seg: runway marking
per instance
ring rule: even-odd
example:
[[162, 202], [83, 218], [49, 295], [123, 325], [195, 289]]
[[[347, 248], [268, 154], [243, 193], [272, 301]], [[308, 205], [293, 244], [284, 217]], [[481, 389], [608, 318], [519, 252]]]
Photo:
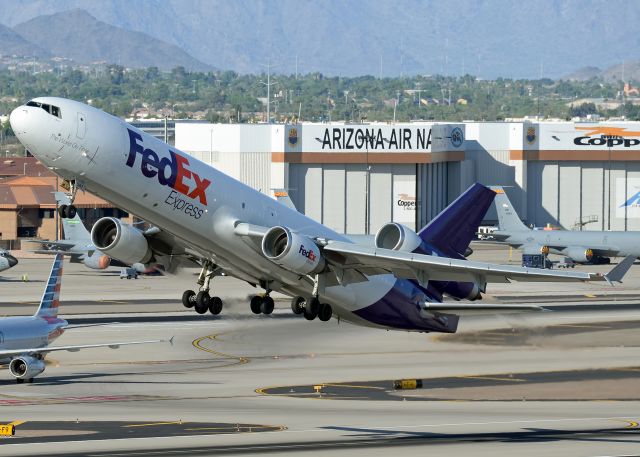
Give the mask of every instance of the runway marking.
[[464, 375], [462, 376], [457, 376], [457, 378], [470, 379], [491, 380], [502, 381], [525, 382], [528, 380], [519, 378], [501, 377], [482, 376], [470, 375]]
[[165, 425], [180, 425], [184, 423], [181, 421], [172, 421], [170, 422], [158, 422], [150, 423], [138, 424], [134, 424], [124, 425], [123, 428], [142, 427], [152, 426]]
[[215, 341], [223, 333], [219, 333], [196, 338], [198, 339], [193, 340], [192, 344], [195, 348], [224, 358], [230, 359], [234, 359], [237, 361], [224, 366], [240, 365], [248, 363], [249, 359], [245, 357], [240, 356], [236, 356], [223, 353], [208, 348], [201, 345], [202, 341], [211, 340]]
[[362, 385], [354, 385], [335, 383], [326, 383], [324, 384], [320, 384], [324, 387], [344, 387], [349, 388], [364, 389], [385, 390], [387, 390], [385, 388], [381, 387]]
[[[451, 423], [425, 424], [397, 425], [371, 427], [370, 425], [347, 425], [353, 429], [367, 429], [373, 431], [379, 430], [380, 431], [406, 429], [435, 428], [438, 427], [461, 427], [495, 425], [513, 425], [522, 424], [526, 425], [537, 424], [569, 422], [601, 421], [616, 421], [623, 420], [628, 421], [628, 417], [612, 417], [568, 418], [498, 421]], [[210, 435], [204, 434], [200, 435], [179, 435], [152, 437], [128, 438], [115, 438], [92, 440], [92, 443], [112, 443], [118, 441], [165, 440], [173, 441], [176, 440], [191, 440], [196, 437], [210, 437]], [[277, 433], [282, 434], [335, 433], [335, 429], [312, 428], [314, 429], [292, 430], [288, 429], [262, 432], [266, 434]], [[13, 446], [18, 447], [22, 446], [47, 447], [51, 446], [51, 442], [35, 443], [11, 443], [7, 442], [3, 447]], [[86, 440], [70, 440], [64, 442], [65, 444], [82, 443], [86, 443]], [[164, 451], [148, 450], [149, 454], [155, 453], [161, 455]], [[630, 457], [638, 454], [631, 454], [629, 455], [620, 455], [616, 457]], [[112, 453], [109, 455], [123, 455], [125, 454]], [[131, 455], [130, 451], [125, 455]], [[142, 453], [148, 453], [143, 450]]]

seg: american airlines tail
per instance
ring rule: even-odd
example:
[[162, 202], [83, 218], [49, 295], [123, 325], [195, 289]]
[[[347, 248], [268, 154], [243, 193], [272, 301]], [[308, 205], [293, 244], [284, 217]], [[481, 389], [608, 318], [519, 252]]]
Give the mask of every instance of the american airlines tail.
[[475, 238], [478, 228], [482, 221], [494, 198], [495, 193], [477, 182], [460, 196], [418, 233], [421, 239], [431, 245], [441, 249], [443, 253], [455, 258], [463, 258], [471, 240]]
[[498, 186], [492, 186], [491, 188], [496, 194], [494, 202], [498, 216], [498, 220], [499, 230], [513, 232], [530, 230], [522, 221], [516, 212], [502, 187]]
[[51, 318], [56, 318], [58, 313], [60, 289], [63, 270], [63, 256], [60, 254], [56, 254], [50, 275], [38, 309], [35, 314], [36, 317]]
[[[91, 241], [90, 233], [84, 225], [84, 224], [77, 213], [73, 218], [62, 218], [64, 237], [65, 240], [83, 241]], [[67, 195], [62, 192], [55, 192], [54, 194], [58, 208], [62, 205], [69, 205], [70, 201]]]

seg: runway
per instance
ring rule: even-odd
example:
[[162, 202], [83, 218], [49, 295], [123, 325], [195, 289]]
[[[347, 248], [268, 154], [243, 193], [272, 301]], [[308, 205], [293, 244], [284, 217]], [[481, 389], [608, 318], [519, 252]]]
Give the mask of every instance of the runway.
[[[634, 455], [640, 447], [640, 396], [636, 388], [640, 374], [640, 311], [630, 299], [563, 304], [556, 312], [463, 319], [458, 335], [438, 335], [380, 331], [336, 322], [310, 322], [292, 315], [283, 299], [273, 316], [253, 316], [243, 301], [252, 288], [232, 281], [220, 290], [229, 291], [231, 305], [218, 317], [185, 311], [168, 294], [188, 287], [193, 278], [150, 278], [136, 281], [146, 289], [125, 297], [136, 283], [92, 272], [97, 281], [63, 282], [61, 314], [74, 325], [55, 344], [85, 344], [174, 337], [173, 343], [49, 354], [46, 371], [32, 384], [16, 385], [6, 370], [0, 371], [0, 423], [18, 422], [16, 437], [0, 439], [0, 453], [8, 455], [121, 455], [125, 456], [182, 455], [320, 455], [330, 452], [340, 455], [436, 454], [467, 455], [566, 455], [571, 456]], [[3, 303], [12, 301], [6, 297], [22, 295], [29, 301], [42, 284], [0, 283]], [[393, 379], [421, 379], [423, 389], [395, 390]], [[565, 291], [555, 285], [544, 294], [584, 294], [589, 288]], [[69, 277], [92, 278], [74, 265], [68, 267]], [[68, 290], [79, 296], [77, 305], [64, 308]], [[615, 289], [615, 293], [637, 294], [634, 283]], [[47, 275], [44, 261], [30, 276]], [[24, 313], [36, 305], [19, 304]], [[120, 301], [112, 308], [102, 300]], [[17, 285], [30, 289], [22, 294]]]

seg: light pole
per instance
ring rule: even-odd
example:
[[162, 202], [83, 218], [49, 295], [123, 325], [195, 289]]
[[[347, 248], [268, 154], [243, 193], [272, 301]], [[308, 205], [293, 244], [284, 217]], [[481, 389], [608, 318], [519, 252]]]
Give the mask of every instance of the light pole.
[[271, 83], [270, 80], [270, 70], [273, 65], [269, 62], [266, 64], [261, 64], [262, 66], [266, 66], [267, 68], [267, 82], [259, 81], [260, 84], [266, 85], [267, 89], [267, 123], [271, 123], [270, 114], [270, 88], [273, 84], [274, 85], [278, 83]]

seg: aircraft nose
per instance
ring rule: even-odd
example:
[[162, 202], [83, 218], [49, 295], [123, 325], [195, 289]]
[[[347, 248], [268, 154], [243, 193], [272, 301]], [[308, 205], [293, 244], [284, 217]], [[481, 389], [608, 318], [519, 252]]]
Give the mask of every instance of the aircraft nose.
[[12, 255], [6, 254], [6, 258], [9, 264], [10, 269], [12, 267], [13, 267], [18, 264], [18, 260], [14, 257]]
[[25, 133], [28, 115], [28, 111], [25, 106], [20, 106], [12, 111], [10, 115], [10, 124], [14, 133], [19, 134]]

